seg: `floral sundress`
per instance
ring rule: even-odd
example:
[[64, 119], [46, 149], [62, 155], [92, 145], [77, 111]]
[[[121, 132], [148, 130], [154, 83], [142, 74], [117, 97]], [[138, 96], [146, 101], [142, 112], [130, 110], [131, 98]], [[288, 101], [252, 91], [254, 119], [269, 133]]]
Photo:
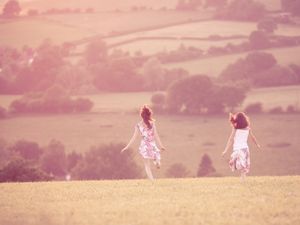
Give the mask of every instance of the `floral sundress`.
[[159, 161], [161, 157], [160, 156], [160, 151], [155, 142], [154, 131], [154, 123], [150, 129], [141, 122], [140, 121], [137, 125], [138, 130], [139, 130], [142, 137], [142, 139], [139, 148], [139, 152], [143, 158], [147, 159], [151, 159]]

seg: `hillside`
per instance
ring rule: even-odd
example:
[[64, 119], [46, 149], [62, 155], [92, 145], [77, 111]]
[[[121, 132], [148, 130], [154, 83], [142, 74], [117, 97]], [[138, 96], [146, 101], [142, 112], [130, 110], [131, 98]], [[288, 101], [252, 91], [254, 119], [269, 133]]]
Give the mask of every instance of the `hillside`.
[[232, 224], [247, 225], [251, 224], [268, 225], [295, 225], [300, 223], [300, 177], [295, 175], [290, 177], [250, 177], [243, 183], [237, 178], [228, 178], [175, 179], [157, 180], [152, 183], [148, 180], [102, 181], [55, 182], [47, 183], [24, 183], [18, 184], [14, 183], [0, 184], [0, 224], [14, 225], [21, 224], [35, 225], [39, 224], [48, 225], [79, 225], [83, 224], [96, 225], [100, 224], [111, 225], [119, 224], [134, 225], [158, 225], [162, 224], [169, 225], [196, 225], [200, 224], [211, 225], [225, 225]]

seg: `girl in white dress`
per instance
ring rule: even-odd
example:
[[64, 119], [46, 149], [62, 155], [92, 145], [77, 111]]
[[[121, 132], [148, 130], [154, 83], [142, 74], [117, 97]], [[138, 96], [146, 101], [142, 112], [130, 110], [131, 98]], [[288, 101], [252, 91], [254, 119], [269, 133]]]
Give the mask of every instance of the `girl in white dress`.
[[251, 129], [250, 130], [250, 125], [249, 118], [243, 112], [239, 112], [234, 115], [230, 113], [230, 121], [233, 127], [231, 134], [227, 142], [225, 149], [222, 154], [224, 155], [232, 145], [233, 147], [233, 152], [230, 159], [229, 164], [230, 168], [234, 171], [237, 170], [241, 172], [241, 177], [243, 180], [250, 169], [250, 154], [248, 144], [248, 138], [249, 134], [252, 139], [258, 148], [261, 148], [257, 141]]
[[[152, 180], [153, 180], [153, 177], [150, 165], [150, 160], [154, 160], [153, 161], [157, 168], [160, 168], [160, 149], [165, 150], [161, 142], [158, 134], [156, 128], [154, 120], [152, 118], [152, 112], [150, 108], [146, 106], [143, 106], [140, 113], [142, 120], [136, 124], [134, 133], [131, 139], [127, 145], [127, 146], [122, 149], [121, 152], [122, 152], [129, 148], [129, 147], [134, 141], [139, 132], [142, 138], [140, 145], [139, 150], [140, 155], [143, 157], [145, 169], [148, 178]], [[158, 148], [156, 142], [159, 144], [160, 148]]]

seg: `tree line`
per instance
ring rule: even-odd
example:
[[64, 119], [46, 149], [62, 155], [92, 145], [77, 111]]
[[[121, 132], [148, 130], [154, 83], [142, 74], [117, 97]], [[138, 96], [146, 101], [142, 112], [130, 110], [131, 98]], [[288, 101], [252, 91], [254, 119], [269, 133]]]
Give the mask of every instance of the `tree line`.
[[[27, 182], [40, 181], [63, 180], [88, 180], [111, 179], [137, 179], [142, 178], [141, 169], [134, 159], [134, 155], [132, 150], [128, 151], [124, 154], [120, 154], [120, 150], [124, 144], [122, 143], [113, 143], [100, 145], [91, 147], [85, 154], [74, 152], [67, 152], [62, 142], [53, 139], [45, 146], [41, 146], [35, 142], [24, 140], [19, 140], [12, 144], [7, 143], [4, 139], [0, 139], [0, 182]], [[217, 173], [209, 156], [206, 154], [202, 156], [196, 176], [220, 176]], [[182, 164], [175, 163], [168, 168], [165, 176], [172, 177], [181, 177], [192, 176]]]

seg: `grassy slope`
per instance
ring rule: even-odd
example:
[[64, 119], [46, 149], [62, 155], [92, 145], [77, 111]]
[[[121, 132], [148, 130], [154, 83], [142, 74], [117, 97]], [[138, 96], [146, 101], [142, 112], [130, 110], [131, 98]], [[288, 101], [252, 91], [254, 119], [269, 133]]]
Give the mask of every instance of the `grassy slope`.
[[41, 44], [43, 40], [50, 38], [54, 43], [58, 43], [60, 44], [66, 41], [73, 41], [94, 35], [90, 32], [69, 26], [65, 26], [55, 23], [44, 20], [34, 19], [23, 19], [9, 22], [2, 22], [0, 25], [0, 45], [5, 45], [20, 48], [26, 45], [33, 47], [36, 47]]
[[[35, 141], [44, 146], [53, 138], [62, 141], [66, 147], [66, 151], [70, 151], [75, 150], [79, 152], [85, 152], [93, 145], [105, 144], [111, 142], [127, 142], [132, 135], [134, 126], [140, 119], [138, 114], [109, 113], [107, 114], [65, 115], [49, 116], [38, 116], [34, 117], [30, 116], [19, 117], [5, 120], [0, 120], [0, 129], [1, 137], [10, 142], [13, 142], [19, 139], [25, 139]], [[214, 165], [218, 172], [224, 175], [231, 175], [227, 162], [229, 156], [229, 152], [225, 158], [220, 157], [230, 133], [230, 128], [226, 115], [215, 117], [204, 117], [170, 116], [154, 115], [158, 122], [157, 126], [162, 140], [168, 150], [162, 155], [163, 163], [161, 170], [155, 170], [155, 176], [161, 177], [165, 177], [165, 172], [172, 163], [182, 163], [190, 172], [190, 177], [195, 175], [201, 158], [204, 153], [208, 153], [211, 157]], [[251, 175], [275, 175], [300, 174], [300, 159], [299, 148], [300, 144], [299, 133], [299, 115], [262, 115], [258, 116], [251, 116], [252, 122], [252, 128], [263, 148], [262, 152], [257, 150], [250, 141], [252, 166], [251, 171]], [[137, 151], [139, 141], [137, 140], [133, 146], [134, 157], [138, 163], [142, 163], [140, 157]]]
[[21, 224], [34, 225], [40, 224], [49, 225], [74, 225], [85, 224], [94, 225], [103, 224], [108, 225], [119, 224], [134, 225], [138, 224], [149, 225], [157, 224], [174, 225], [196, 225], [200, 224], [211, 225], [222, 225], [233, 224], [248, 225], [252, 224], [267, 225], [287, 225], [300, 223], [300, 176], [296, 177], [250, 177], [242, 184], [238, 178], [205, 178], [197, 179], [157, 180], [153, 183], [146, 180], [66, 182], [7, 184], [0, 184], [0, 224], [17, 225]]
[[[234, 54], [222, 56], [203, 59], [194, 60], [183, 62], [166, 64], [166, 68], [182, 68], [188, 71], [192, 74], [206, 74], [212, 76], [217, 76], [230, 64], [236, 62], [240, 58], [244, 57], [249, 53], [237, 53], [239, 54]], [[277, 60], [278, 64], [284, 65], [288, 65], [292, 63], [299, 64], [300, 51], [300, 47], [292, 47], [288, 48], [283, 48], [263, 50], [266, 52], [273, 54]]]

